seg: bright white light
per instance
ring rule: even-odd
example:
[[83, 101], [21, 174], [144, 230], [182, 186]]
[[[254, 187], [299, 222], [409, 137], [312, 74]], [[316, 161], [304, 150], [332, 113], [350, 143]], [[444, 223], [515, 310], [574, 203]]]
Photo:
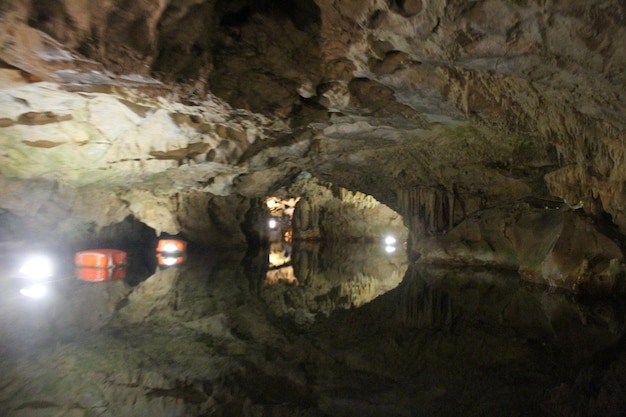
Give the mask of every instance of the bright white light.
[[268, 207], [268, 208], [272, 208], [276, 203], [277, 202], [273, 199], [269, 199], [269, 201], [268, 199], [266, 203]]
[[43, 279], [51, 277], [53, 268], [50, 259], [44, 256], [33, 256], [28, 259], [20, 269], [19, 274], [24, 277], [30, 279]]
[[169, 266], [176, 264], [178, 258], [174, 257], [164, 257], [162, 261], [164, 265]]
[[386, 245], [392, 245], [396, 244], [397, 241], [395, 237], [391, 236], [386, 236], [388, 237], [385, 237], [384, 241]]
[[388, 253], [392, 253], [396, 251], [396, 247], [394, 246], [388, 245], [385, 247], [385, 251]]
[[20, 292], [23, 295], [30, 298], [37, 299], [43, 298], [47, 293], [47, 287], [41, 284], [35, 284], [37, 285], [33, 285], [21, 289]]
[[178, 247], [176, 245], [172, 243], [168, 243], [163, 246], [163, 251], [168, 252], [176, 252], [178, 251]]
[[277, 226], [277, 221], [272, 219], [273, 220], [269, 220], [268, 225], [270, 229], [275, 229]]

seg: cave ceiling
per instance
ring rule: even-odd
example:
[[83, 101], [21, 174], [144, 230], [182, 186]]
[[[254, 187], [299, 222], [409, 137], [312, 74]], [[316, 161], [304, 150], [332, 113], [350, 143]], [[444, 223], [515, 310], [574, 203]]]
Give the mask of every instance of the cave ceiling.
[[[61, 196], [67, 210], [84, 219], [105, 225], [131, 214], [160, 231], [177, 232], [184, 226], [167, 216], [180, 207], [180, 201], [196, 195], [260, 198], [305, 176], [368, 193], [406, 216], [413, 200], [428, 190], [435, 206], [441, 195], [450, 212], [443, 219], [430, 221], [434, 228], [452, 227], [477, 210], [529, 199], [582, 207], [586, 215], [610, 219], [622, 233], [626, 230], [624, 179], [626, 87], [626, 6], [620, 0], [570, 1], [275, 0], [83, 1], [72, 0], [30, 1], [2, 1], [0, 39], [0, 175], [3, 209], [20, 214], [32, 212], [50, 192]], [[93, 201], [106, 199], [105, 208]]]

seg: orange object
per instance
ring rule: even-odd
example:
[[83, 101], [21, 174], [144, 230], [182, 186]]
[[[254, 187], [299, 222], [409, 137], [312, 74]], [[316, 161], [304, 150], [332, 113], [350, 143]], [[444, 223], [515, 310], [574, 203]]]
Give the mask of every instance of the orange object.
[[94, 282], [113, 281], [123, 279], [126, 277], [126, 268], [103, 268], [81, 267], [76, 267], [75, 270], [75, 277], [82, 280], [87, 281]]
[[183, 240], [177, 239], [161, 239], [158, 243], [156, 251], [164, 253], [182, 253], [186, 251], [187, 242]]
[[90, 250], [78, 252], [75, 255], [75, 267], [96, 268], [107, 269], [127, 266], [126, 265], [127, 261], [127, 254], [123, 251], [115, 249], [93, 249], [95, 250]]
[[179, 265], [185, 262], [186, 258], [184, 255], [177, 254], [175, 255], [158, 253], [156, 254], [158, 265], [166, 267], [172, 266]]

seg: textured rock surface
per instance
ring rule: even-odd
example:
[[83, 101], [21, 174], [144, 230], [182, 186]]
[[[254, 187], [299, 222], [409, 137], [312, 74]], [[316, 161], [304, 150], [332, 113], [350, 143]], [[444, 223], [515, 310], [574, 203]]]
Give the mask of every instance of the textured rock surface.
[[[506, 207], [522, 198], [541, 199], [576, 207], [597, 225], [597, 232], [613, 239], [626, 232], [622, 171], [624, 132], [626, 54], [623, 3], [619, 1], [569, 2], [438, 1], [434, 2], [364, 0], [354, 3], [330, 0], [267, 2], [206, 0], [148, 3], [106, 1], [98, 6], [68, 0], [51, 3], [8, 1], [2, 4], [2, 91], [0, 174], [17, 189], [27, 190], [25, 179], [50, 180], [60, 185], [53, 198], [70, 195], [67, 212], [79, 213], [76, 223], [111, 224], [130, 214], [159, 232], [184, 232], [201, 243], [216, 243], [208, 236], [229, 229], [232, 244], [244, 242], [240, 224], [252, 202], [290, 184], [303, 172], [343, 188], [368, 194], [400, 213], [410, 232], [410, 253], [423, 253], [421, 240], [449, 232], [484, 210], [499, 207], [506, 221]], [[603, 244], [598, 259], [622, 261], [615, 249]], [[546, 261], [556, 268], [556, 275], [569, 276], [571, 271], [561, 262]], [[110, 212], [92, 208], [94, 189]], [[23, 216], [11, 198], [3, 199], [2, 207]], [[225, 206], [235, 206], [231, 217], [221, 219]], [[555, 282], [544, 268], [540, 278]], [[578, 231], [579, 222], [565, 228]]]
[[[0, 390], [0, 414], [10, 416], [309, 416], [624, 416], [624, 310], [617, 297], [626, 291], [624, 261], [625, 212], [626, 6], [622, 0], [565, 1], [441, 0], [163, 0], [157, 1], [7, 0], [0, 2]], [[63, 281], [43, 304], [23, 303], [12, 275], [2, 268], [15, 262], [12, 248], [72, 250], [87, 245], [122, 247], [135, 259], [131, 280], [98, 287]], [[268, 281], [265, 199], [269, 196], [301, 197], [294, 214], [294, 237], [322, 240], [318, 247], [293, 253], [293, 262]], [[255, 242], [247, 256], [214, 252], [190, 261], [181, 269], [155, 270], [154, 245], [158, 233], [179, 234], [200, 245], [236, 247]], [[349, 245], [332, 246], [328, 241], [379, 238], [388, 227], [396, 230], [409, 258], [407, 275], [402, 249], [383, 262], [369, 248], [350, 253]], [[584, 302], [573, 297], [571, 291], [612, 295]], [[433, 263], [460, 264], [459, 269], [443, 270], [427, 266]], [[541, 291], [519, 278], [559, 288]], [[484, 266], [510, 269], [487, 273]]]
[[333, 242], [366, 241], [380, 240], [387, 235], [393, 235], [400, 244], [407, 241], [407, 230], [403, 225], [401, 216], [371, 196], [322, 183], [313, 179], [296, 181], [287, 191], [300, 197], [294, 213], [293, 226], [295, 240], [329, 240]]
[[422, 244], [419, 262], [428, 263], [444, 263], [493, 266], [518, 269], [522, 277], [528, 280], [566, 289], [606, 293], [622, 292], [624, 283], [624, 268], [620, 261], [624, 255], [619, 245], [598, 231], [597, 227], [583, 216], [567, 209], [530, 209], [526, 203], [509, 207], [503, 212], [499, 209], [486, 210], [466, 220], [447, 234], [427, 240]]

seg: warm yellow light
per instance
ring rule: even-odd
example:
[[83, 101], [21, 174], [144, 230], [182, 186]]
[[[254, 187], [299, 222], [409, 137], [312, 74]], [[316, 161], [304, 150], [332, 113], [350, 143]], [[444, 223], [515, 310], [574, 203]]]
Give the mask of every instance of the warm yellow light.
[[272, 267], [280, 266], [288, 263], [291, 261], [291, 257], [288, 255], [283, 251], [279, 252], [270, 252], [270, 253], [268, 257], [269, 261], [269, 266]]
[[272, 208], [276, 203], [276, 200], [272, 199], [268, 199], [270, 200], [267, 200], [266, 204], [268, 208]]

